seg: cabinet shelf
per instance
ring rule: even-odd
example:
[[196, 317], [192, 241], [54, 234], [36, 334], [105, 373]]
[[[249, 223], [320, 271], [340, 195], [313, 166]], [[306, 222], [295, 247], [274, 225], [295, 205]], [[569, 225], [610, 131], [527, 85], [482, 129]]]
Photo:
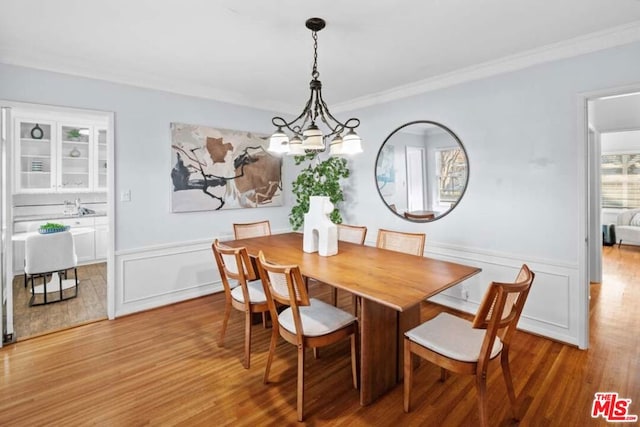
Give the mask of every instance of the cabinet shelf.
[[87, 141], [76, 141], [66, 140], [62, 140], [62, 143], [65, 144], [76, 144], [83, 145], [87, 145], [90, 143]]
[[35, 143], [42, 144], [47, 144], [51, 142], [51, 140], [49, 139], [42, 139], [24, 138], [20, 138], [21, 142]]
[[[102, 123], [88, 121], [84, 118], [65, 114], [57, 114], [49, 118], [35, 117], [14, 118], [14, 134], [15, 193], [59, 193], [101, 191], [106, 189], [106, 179], [101, 170], [106, 161], [101, 158], [106, 157], [107, 145], [107, 133]], [[42, 130], [42, 139], [32, 138], [41, 134], [32, 132], [37, 126]], [[78, 137], [69, 135], [80, 132]]]
[[42, 158], [49, 159], [50, 157], [50, 155], [48, 154], [44, 154], [40, 155], [36, 154], [23, 154], [22, 153], [21, 158]]

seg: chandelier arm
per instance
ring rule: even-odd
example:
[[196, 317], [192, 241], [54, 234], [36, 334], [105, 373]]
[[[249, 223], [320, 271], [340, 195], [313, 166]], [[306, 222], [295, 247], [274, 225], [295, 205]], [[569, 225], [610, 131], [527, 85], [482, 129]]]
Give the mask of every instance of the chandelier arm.
[[284, 127], [299, 136], [302, 135], [300, 131], [306, 122], [307, 118], [304, 119], [301, 126], [291, 126], [296, 122], [305, 116], [309, 116], [311, 113], [311, 104], [313, 99], [313, 95], [311, 95], [306, 104], [301, 114], [291, 121], [286, 123], [286, 120], [281, 117], [277, 116], [272, 118], [272, 124], [277, 127]]
[[325, 114], [326, 109], [321, 109], [320, 117], [322, 122], [332, 131], [324, 137], [329, 137], [342, 132], [345, 128], [340, 122], [334, 120], [336, 123], [336, 125], [332, 125], [327, 118]]
[[[324, 111], [329, 118], [338, 124], [344, 129], [348, 129], [352, 130], [356, 128], [360, 125], [360, 120], [356, 118], [350, 118], [344, 123], [341, 122], [332, 115], [326, 103], [322, 97], [322, 93], [319, 93], [319, 99]], [[355, 124], [351, 124], [349, 123], [355, 122]]]

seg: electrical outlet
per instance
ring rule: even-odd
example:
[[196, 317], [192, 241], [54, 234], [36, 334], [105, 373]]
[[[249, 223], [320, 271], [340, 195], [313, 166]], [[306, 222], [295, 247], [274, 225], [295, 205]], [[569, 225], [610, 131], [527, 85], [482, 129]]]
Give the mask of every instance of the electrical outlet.
[[121, 199], [120, 197], [121, 202], [130, 202], [131, 200], [131, 190], [126, 190], [121, 193]]

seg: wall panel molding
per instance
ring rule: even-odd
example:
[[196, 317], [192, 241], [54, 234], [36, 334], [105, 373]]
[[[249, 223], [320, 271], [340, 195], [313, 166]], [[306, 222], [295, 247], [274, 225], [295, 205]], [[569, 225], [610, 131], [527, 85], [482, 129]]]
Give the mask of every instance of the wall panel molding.
[[[577, 344], [577, 303], [569, 297], [576, 294], [578, 285], [578, 270], [576, 266], [517, 257], [510, 255], [502, 257], [495, 253], [459, 247], [455, 251], [452, 246], [429, 244], [425, 255], [438, 259], [475, 266], [482, 269], [481, 273], [433, 297], [431, 301], [469, 313], [475, 313], [490, 281], [513, 281], [523, 261], [537, 274], [519, 325], [520, 329], [572, 344]], [[222, 286], [211, 250], [211, 238], [195, 242], [157, 246], [142, 249], [122, 251], [117, 254], [116, 317], [222, 291]], [[231, 236], [220, 236], [222, 241]]]

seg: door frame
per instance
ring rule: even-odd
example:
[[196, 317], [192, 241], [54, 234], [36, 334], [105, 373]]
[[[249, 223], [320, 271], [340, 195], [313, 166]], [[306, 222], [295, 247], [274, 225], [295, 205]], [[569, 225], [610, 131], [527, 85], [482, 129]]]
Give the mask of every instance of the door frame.
[[[108, 223], [107, 246], [107, 317], [111, 320], [115, 318], [115, 196], [115, 168], [110, 166], [107, 170], [107, 217]], [[14, 109], [27, 108], [48, 109], [52, 111], [67, 113], [89, 113], [101, 115], [107, 119], [107, 161], [109, 165], [115, 165], [115, 112], [86, 108], [82, 108], [27, 102], [20, 102], [0, 99], [0, 106]], [[7, 157], [5, 176], [8, 182], [4, 184], [7, 191], [7, 201], [13, 197], [14, 164], [10, 145], [12, 141], [10, 140]], [[9, 213], [7, 220], [13, 224], [13, 208], [12, 203], [7, 208]], [[6, 272], [2, 272], [7, 277], [13, 279], [13, 265], [10, 265]], [[12, 245], [8, 243], [7, 251], [11, 260]], [[11, 229], [7, 234], [11, 240]]]
[[[0, 271], [1, 278], [0, 285], [0, 326], [0, 348], [4, 346], [5, 336], [5, 318], [6, 320], [6, 329], [8, 342], [12, 342], [16, 339], [13, 324], [13, 291], [12, 287], [13, 273], [12, 244], [12, 237], [13, 229], [9, 224], [13, 224], [11, 203], [12, 192], [11, 167], [13, 154], [11, 145], [13, 128], [12, 121], [11, 107], [0, 103], [0, 111], [2, 123], [0, 129], [3, 133], [0, 137], [0, 163], [0, 189], [2, 193], [0, 203], [0, 224], [2, 236], [1, 258]], [[10, 302], [5, 314], [4, 298]]]
[[600, 144], [590, 144], [589, 137], [588, 102], [602, 98], [640, 92], [640, 82], [634, 84], [580, 93], [577, 97], [577, 107], [578, 114], [577, 121], [578, 143], [577, 152], [579, 161], [578, 174], [578, 184], [579, 222], [580, 226], [578, 244], [580, 248], [578, 258], [578, 276], [579, 280], [578, 305], [578, 346], [582, 349], [587, 349], [589, 345], [589, 338], [590, 320], [589, 316], [590, 290], [590, 246], [594, 251], [595, 262], [602, 263], [602, 251], [595, 251], [596, 247], [601, 249], [601, 231], [593, 231], [592, 221], [600, 220], [601, 213], [600, 202], [594, 195], [592, 191], [592, 186], [600, 181], [600, 162], [596, 161], [601, 154]]

